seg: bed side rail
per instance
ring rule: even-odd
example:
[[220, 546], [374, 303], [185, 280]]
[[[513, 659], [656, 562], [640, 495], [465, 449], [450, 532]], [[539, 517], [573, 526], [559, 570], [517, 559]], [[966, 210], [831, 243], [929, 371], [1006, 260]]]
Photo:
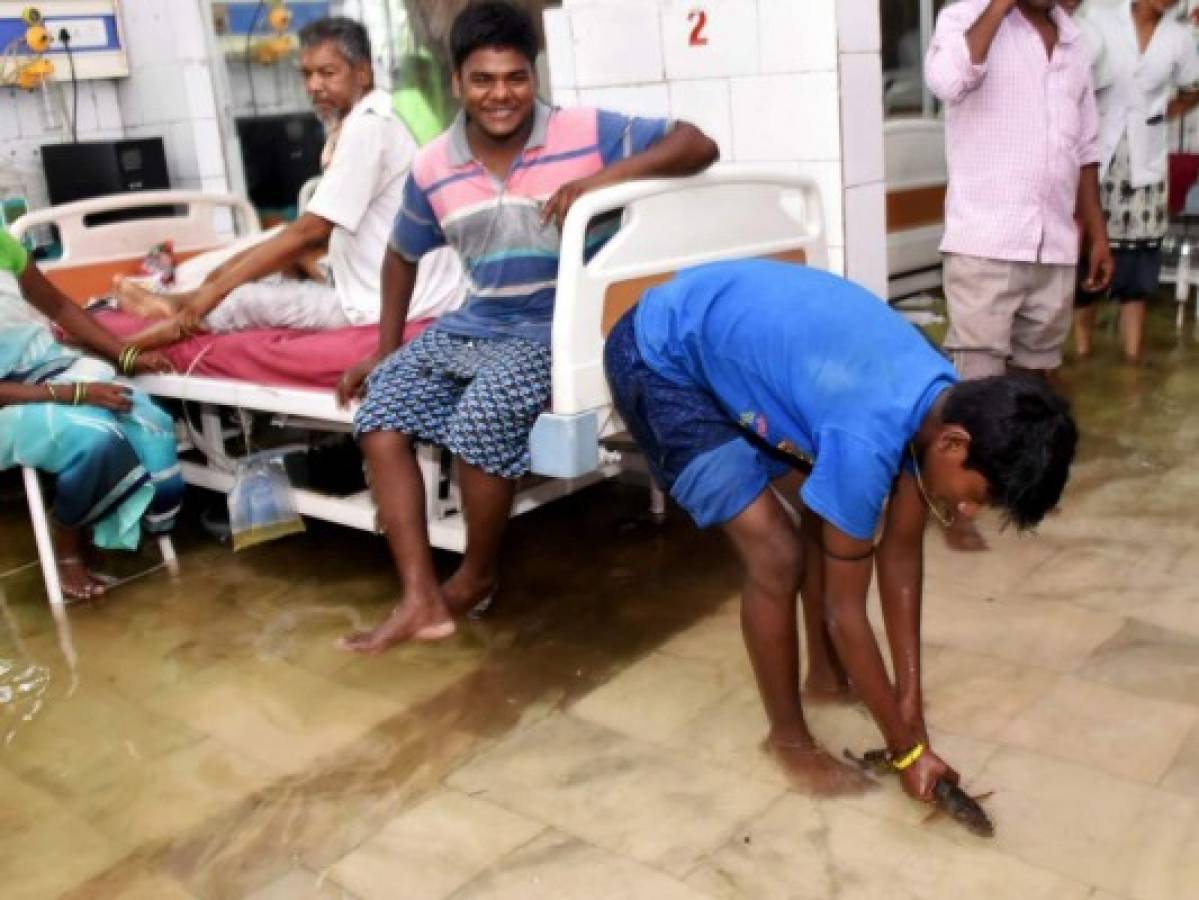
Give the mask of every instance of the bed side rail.
[[[667, 280], [682, 268], [729, 258], [772, 257], [824, 268], [828, 261], [822, 203], [817, 185], [807, 176], [767, 169], [718, 170], [687, 178], [634, 181], [583, 195], [573, 205], [564, 227], [552, 339], [552, 410], [541, 416], [533, 433], [534, 472], [567, 478], [599, 463], [596, 441], [617, 429], [601, 360], [607, 331], [647, 288]], [[620, 229], [590, 261], [584, 262], [587, 226], [595, 217], [622, 209]]]

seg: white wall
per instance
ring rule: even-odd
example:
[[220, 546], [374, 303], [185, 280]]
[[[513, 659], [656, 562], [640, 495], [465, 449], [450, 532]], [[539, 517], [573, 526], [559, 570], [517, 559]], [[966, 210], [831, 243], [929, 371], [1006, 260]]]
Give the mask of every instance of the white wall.
[[[886, 289], [881, 86], [877, 0], [565, 0], [562, 9], [545, 12], [552, 95], [556, 103], [597, 105], [631, 113], [685, 119], [704, 129], [721, 147], [723, 166], [768, 165], [809, 174], [821, 186], [826, 212], [831, 267], [883, 295]], [[698, 12], [706, 13], [705, 46], [691, 46], [690, 39]]]
[[[104, 140], [162, 136], [173, 187], [223, 192], [230, 188], [207, 44], [208, 13], [202, 0], [128, 0], [121, 7], [131, 73], [128, 78], [79, 83], [78, 140]], [[40, 145], [70, 140], [69, 128], [58, 98], [62, 93], [69, 109], [70, 85], [53, 84], [44, 91], [28, 93], [10, 89], [0, 90], [0, 195], [21, 192], [35, 209], [48, 203], [40, 157]]]

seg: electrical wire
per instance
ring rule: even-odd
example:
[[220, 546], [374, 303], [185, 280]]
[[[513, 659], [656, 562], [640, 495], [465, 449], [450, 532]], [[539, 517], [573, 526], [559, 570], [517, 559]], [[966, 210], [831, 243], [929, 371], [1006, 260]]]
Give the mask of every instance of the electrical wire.
[[258, 116], [258, 109], [251, 62], [251, 43], [255, 29], [267, 4], [267, 0], [259, 0], [246, 33], [244, 49], [244, 62], [246, 75], [250, 93], [251, 115]]
[[73, 54], [70, 45], [71, 39], [69, 31], [65, 27], [60, 29], [58, 36], [60, 41], [63, 45], [67, 56], [72, 84], [72, 106], [70, 118], [72, 143], [78, 143], [77, 125], [78, 121], [78, 81]]

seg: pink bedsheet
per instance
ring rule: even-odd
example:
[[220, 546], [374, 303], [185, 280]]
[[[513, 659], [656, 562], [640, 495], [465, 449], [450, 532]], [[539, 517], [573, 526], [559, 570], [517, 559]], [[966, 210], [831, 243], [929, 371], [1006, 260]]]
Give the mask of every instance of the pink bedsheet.
[[[164, 351], [179, 372], [241, 380], [265, 385], [332, 389], [347, 368], [372, 353], [377, 348], [379, 329], [376, 324], [325, 331], [301, 331], [290, 329], [259, 329], [221, 335], [200, 335], [171, 346]], [[145, 328], [148, 321], [120, 312], [103, 311], [96, 316], [110, 331], [122, 336], [131, 335]], [[424, 330], [433, 320], [408, 322], [403, 338], [406, 343]]]

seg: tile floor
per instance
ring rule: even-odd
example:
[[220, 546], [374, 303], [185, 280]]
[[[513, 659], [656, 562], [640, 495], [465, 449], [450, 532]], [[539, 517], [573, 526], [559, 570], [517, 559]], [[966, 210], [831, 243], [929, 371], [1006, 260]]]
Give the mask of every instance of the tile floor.
[[[1163, 320], [1155, 332], [1151, 366], [1137, 371], [1116, 365], [1106, 345], [1097, 360], [1067, 368], [1085, 436], [1068, 498], [1033, 539], [995, 530], [990, 554], [955, 556], [929, 535], [924, 636], [928, 713], [936, 745], [973, 791], [986, 792], [997, 836], [982, 841], [906, 799], [893, 784], [853, 801], [816, 802], [796, 794], [757, 748], [765, 727], [738, 630], [737, 573], [719, 535], [698, 534], [676, 513], [659, 529], [640, 519], [643, 491], [609, 484], [515, 522], [497, 611], [441, 645], [403, 648], [375, 659], [350, 658], [332, 648], [335, 636], [385, 611], [395, 586], [379, 539], [328, 526], [235, 556], [186, 523], [179, 536], [185, 572], [177, 582], [156, 574], [126, 585], [100, 609], [72, 609], [69, 635], [79, 659], [72, 669], [44, 603], [35, 569], [4, 576], [0, 627], [0, 895], [17, 898], [455, 898], [1004, 898], [1169, 900], [1199, 895], [1199, 405], [1194, 334], [1175, 341]], [[812, 709], [813, 730], [835, 751], [878, 744], [873, 724], [858, 707]], [[0, 573], [34, 558], [16, 484], [0, 487]]]

